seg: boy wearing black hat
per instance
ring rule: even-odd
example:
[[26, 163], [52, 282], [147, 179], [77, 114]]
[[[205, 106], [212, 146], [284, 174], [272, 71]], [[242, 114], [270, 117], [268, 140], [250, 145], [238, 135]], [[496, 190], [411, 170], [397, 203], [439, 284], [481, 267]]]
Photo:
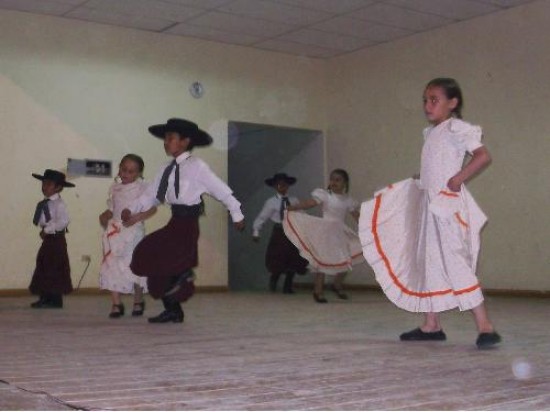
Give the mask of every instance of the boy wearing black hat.
[[286, 274], [285, 281], [283, 287], [283, 293], [288, 294], [293, 294], [292, 284], [295, 273], [305, 274], [307, 270], [308, 261], [300, 256], [298, 249], [289, 241], [284, 232], [282, 225], [282, 221], [284, 217], [284, 212], [288, 206], [299, 202], [297, 198], [288, 196], [288, 191], [290, 186], [296, 183], [296, 178], [286, 175], [286, 173], [277, 173], [272, 177], [265, 180], [266, 185], [274, 188], [277, 193], [266, 201], [260, 213], [255, 220], [253, 224], [253, 238], [256, 243], [259, 239], [261, 229], [264, 223], [269, 219], [274, 223], [269, 243], [266, 251], [265, 262], [267, 269], [271, 273], [269, 287], [272, 292], [276, 291], [277, 284], [278, 280], [282, 273]]
[[212, 138], [194, 123], [183, 119], [171, 118], [166, 124], [152, 125], [148, 130], [154, 136], [163, 140], [166, 154], [173, 157], [172, 161], [161, 167], [154, 181], [131, 209], [125, 209], [122, 213], [122, 220], [126, 222], [132, 214], [145, 210], [164, 202], [171, 205], [172, 217], [165, 227], [148, 235], [135, 247], [130, 267], [134, 274], [147, 278], [149, 293], [154, 299], [162, 299], [165, 310], [159, 315], [148, 320], [152, 323], [183, 322], [184, 313], [180, 305], [194, 294], [193, 269], [198, 263], [198, 244], [199, 230], [198, 219], [203, 210], [202, 193], [209, 194], [224, 204], [230, 213], [236, 230], [244, 230], [244, 218], [239, 203], [232, 194], [231, 190], [210, 168], [203, 160], [191, 155], [191, 150], [196, 146], [206, 146], [212, 143]]
[[29, 289], [32, 294], [39, 295], [39, 300], [30, 305], [34, 308], [63, 308], [62, 295], [70, 293], [73, 289], [70, 274], [70, 269], [65, 236], [69, 222], [69, 218], [66, 206], [59, 194], [65, 187], [74, 187], [74, 184], [65, 181], [65, 175], [57, 170], [46, 169], [43, 175], [31, 174], [37, 179], [42, 181], [42, 192], [45, 198], [37, 204], [34, 215], [33, 223], [41, 228], [40, 237], [44, 240], [37, 254], [36, 265]]

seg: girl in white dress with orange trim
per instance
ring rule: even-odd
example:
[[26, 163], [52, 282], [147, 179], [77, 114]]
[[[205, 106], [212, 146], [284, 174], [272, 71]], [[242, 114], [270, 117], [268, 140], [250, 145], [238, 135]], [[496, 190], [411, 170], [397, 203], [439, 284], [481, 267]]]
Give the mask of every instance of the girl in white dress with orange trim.
[[129, 266], [134, 248], [145, 235], [144, 220], [156, 213], [156, 206], [145, 212], [133, 215], [131, 220], [123, 223], [121, 219], [121, 212], [137, 200], [149, 185], [142, 178], [144, 163], [141, 157], [134, 154], [127, 154], [121, 159], [117, 181], [109, 188], [108, 207], [99, 217], [101, 226], [105, 229], [102, 237], [103, 249], [103, 259], [100, 270], [100, 288], [112, 291], [112, 307], [109, 318], [118, 318], [123, 316], [125, 311], [120, 295], [134, 293], [134, 300], [132, 316], [142, 316], [145, 305], [143, 294], [147, 292], [147, 279], [134, 275]]
[[[428, 83], [423, 93], [424, 111], [431, 126], [425, 129], [419, 180], [409, 179], [394, 184], [376, 193], [374, 199], [362, 204], [359, 225], [359, 233], [366, 259], [373, 268], [377, 279], [388, 298], [400, 308], [413, 312], [423, 312], [425, 316], [423, 325], [400, 336], [401, 341], [447, 340], [440, 323], [439, 312], [457, 308], [462, 311], [471, 310], [478, 330], [476, 345], [480, 348], [489, 348], [502, 341], [488, 317], [481, 288], [475, 272], [480, 245], [480, 232], [487, 219], [464, 184], [488, 165], [491, 160], [489, 152], [481, 142], [482, 134], [481, 128], [460, 120], [463, 101], [461, 90], [457, 82], [449, 78], [437, 78]], [[467, 153], [472, 157], [464, 164]]]
[[[349, 213], [357, 222], [359, 215], [359, 203], [348, 195], [349, 185], [349, 175], [344, 169], [336, 169], [331, 172], [328, 190], [319, 188], [312, 191], [312, 198], [301, 202], [295, 205], [288, 206], [283, 223], [285, 234], [298, 249], [303, 257], [308, 260], [310, 269], [314, 274], [314, 300], [319, 303], [328, 303], [323, 293], [325, 274], [334, 275], [332, 289], [340, 299], [348, 299], [347, 295], [343, 290], [343, 282], [346, 274], [354, 265], [364, 261], [360, 242], [357, 235], [345, 222], [346, 217]], [[323, 217], [320, 218], [303, 213], [296, 213], [292, 211], [309, 209], [319, 205], [322, 207]]]

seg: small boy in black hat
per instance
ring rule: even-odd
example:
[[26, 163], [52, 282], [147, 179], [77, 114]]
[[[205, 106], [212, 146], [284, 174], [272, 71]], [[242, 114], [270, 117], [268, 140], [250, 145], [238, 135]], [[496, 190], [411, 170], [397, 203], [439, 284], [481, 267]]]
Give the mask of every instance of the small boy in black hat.
[[266, 201], [260, 213], [253, 223], [253, 237], [254, 241], [258, 242], [261, 229], [264, 223], [269, 219], [274, 223], [270, 240], [266, 251], [265, 262], [267, 269], [271, 273], [269, 287], [272, 292], [276, 291], [277, 284], [278, 280], [282, 273], [286, 274], [285, 281], [283, 287], [283, 293], [288, 294], [293, 294], [292, 284], [295, 273], [305, 274], [307, 270], [308, 261], [300, 256], [298, 249], [289, 241], [284, 232], [282, 225], [282, 221], [284, 217], [284, 212], [289, 205], [300, 203], [297, 198], [288, 196], [288, 191], [290, 186], [295, 184], [297, 179], [282, 173], [278, 173], [264, 181], [267, 185], [274, 188], [277, 193]]
[[65, 175], [57, 170], [46, 169], [43, 175], [31, 174], [37, 179], [42, 181], [42, 192], [45, 198], [37, 204], [33, 220], [33, 224], [41, 228], [40, 237], [44, 240], [37, 254], [36, 265], [29, 289], [32, 294], [39, 295], [39, 300], [30, 305], [34, 308], [63, 308], [63, 302], [62, 295], [73, 291], [70, 273], [70, 269], [65, 236], [69, 222], [69, 217], [66, 206], [59, 193], [66, 187], [74, 187], [74, 184], [65, 181]]
[[212, 143], [212, 138], [194, 123], [183, 119], [171, 118], [164, 124], [152, 125], [148, 130], [154, 136], [163, 140], [166, 154], [174, 158], [166, 165], [162, 166], [152, 184], [130, 209], [125, 209], [122, 213], [122, 220], [127, 221], [131, 215], [165, 202], [171, 205], [172, 217], [166, 226], [146, 236], [135, 248], [130, 267], [133, 273], [146, 278], [150, 295], [156, 299], [162, 299], [165, 310], [159, 315], [148, 320], [152, 323], [183, 322], [184, 314], [180, 303], [189, 299], [194, 293], [194, 278], [193, 269], [198, 263], [198, 246], [199, 228], [198, 219], [203, 211], [202, 193], [209, 194], [224, 204], [230, 213], [236, 229], [243, 230], [245, 225], [239, 202], [234, 197], [231, 190], [220, 178], [216, 176], [205, 162], [190, 153], [195, 146], [206, 146]]

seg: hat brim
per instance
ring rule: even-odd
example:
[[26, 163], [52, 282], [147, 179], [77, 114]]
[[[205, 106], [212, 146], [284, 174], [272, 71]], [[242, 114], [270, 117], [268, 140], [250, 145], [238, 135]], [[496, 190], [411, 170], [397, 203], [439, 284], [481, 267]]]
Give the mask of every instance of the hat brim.
[[271, 178], [265, 179], [265, 184], [272, 187], [279, 181], [284, 181], [290, 186], [295, 184], [297, 180], [296, 178], [292, 177], [287, 177], [283, 178], [279, 177], [280, 178]]
[[45, 176], [33, 173], [32, 172], [32, 176], [37, 179], [42, 181], [47, 180], [51, 180], [55, 182], [63, 187], [74, 187], [76, 186], [72, 183], [66, 181], [60, 182], [45, 177]]
[[159, 124], [148, 127], [148, 129], [151, 134], [156, 137], [161, 139], [165, 139], [165, 134], [169, 132], [176, 132], [185, 137], [189, 138], [192, 142], [194, 146], [206, 146], [210, 145], [213, 141], [212, 137], [207, 133], [201, 129], [197, 129], [196, 131], [186, 131], [171, 127], [166, 124]]

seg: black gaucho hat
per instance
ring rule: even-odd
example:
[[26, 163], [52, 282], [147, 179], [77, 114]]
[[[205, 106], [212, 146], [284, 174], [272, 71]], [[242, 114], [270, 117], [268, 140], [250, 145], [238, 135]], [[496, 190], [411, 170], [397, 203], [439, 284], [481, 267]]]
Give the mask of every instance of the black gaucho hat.
[[164, 124], [159, 124], [151, 126], [148, 129], [151, 134], [159, 138], [164, 139], [166, 132], [177, 132], [183, 137], [189, 138], [194, 146], [207, 146], [211, 144], [213, 140], [209, 134], [202, 130], [194, 123], [185, 119], [171, 118]]
[[266, 179], [265, 180], [266, 185], [271, 186], [275, 186], [277, 182], [282, 180], [286, 182], [287, 184], [292, 185], [296, 183], [297, 179], [294, 177], [289, 176], [285, 173], [278, 173], [273, 176], [273, 177]]
[[42, 181], [47, 180], [53, 181], [57, 185], [64, 187], [75, 187], [74, 184], [66, 181], [66, 177], [64, 173], [54, 170], [50, 169], [46, 169], [43, 175], [32, 173], [32, 176], [37, 179]]

